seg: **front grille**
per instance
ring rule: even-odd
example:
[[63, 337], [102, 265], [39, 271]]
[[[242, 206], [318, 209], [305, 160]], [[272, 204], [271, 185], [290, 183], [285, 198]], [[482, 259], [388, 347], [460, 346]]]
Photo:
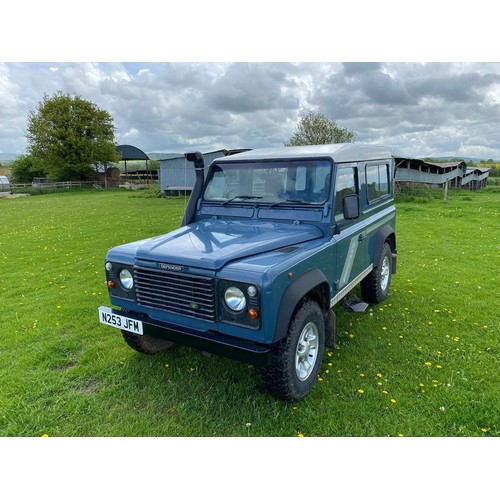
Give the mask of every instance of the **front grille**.
[[172, 272], [163, 270], [135, 267], [134, 270], [136, 289], [137, 303], [141, 305], [196, 318], [212, 321], [216, 321], [214, 282], [213, 278]]

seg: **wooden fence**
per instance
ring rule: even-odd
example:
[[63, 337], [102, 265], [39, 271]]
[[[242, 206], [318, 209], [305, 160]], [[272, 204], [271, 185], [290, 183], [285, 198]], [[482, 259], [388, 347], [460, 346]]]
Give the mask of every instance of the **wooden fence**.
[[[104, 187], [104, 182], [90, 181], [66, 181], [62, 182], [54, 182], [32, 183], [20, 183], [0, 184], [0, 191], [12, 191], [30, 189], [68, 189], [75, 188], [94, 187], [99, 189]], [[117, 183], [113, 183], [113, 187], [119, 184]], [[108, 181], [108, 185], [112, 184]]]

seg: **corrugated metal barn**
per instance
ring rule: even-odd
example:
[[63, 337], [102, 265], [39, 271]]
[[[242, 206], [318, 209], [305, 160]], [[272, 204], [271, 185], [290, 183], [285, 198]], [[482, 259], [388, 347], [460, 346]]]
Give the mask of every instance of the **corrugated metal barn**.
[[447, 182], [449, 187], [454, 188], [479, 189], [486, 186], [489, 169], [483, 168], [469, 168], [464, 161], [452, 162], [427, 162], [418, 159], [404, 158], [396, 158], [396, 168], [395, 181], [399, 184], [423, 184], [436, 187], [444, 187]]
[[[195, 173], [193, 163], [187, 161], [184, 155], [177, 157], [160, 160], [160, 188], [164, 195], [180, 194], [186, 192], [190, 192], [195, 182]], [[248, 150], [244, 149], [230, 150], [222, 149], [216, 151], [203, 153], [205, 168], [205, 175], [211, 162], [217, 158], [234, 154]]]
[[482, 189], [480, 188], [486, 187], [488, 179], [489, 173], [490, 168], [467, 167], [466, 174], [463, 178], [461, 183], [461, 187], [473, 190]]

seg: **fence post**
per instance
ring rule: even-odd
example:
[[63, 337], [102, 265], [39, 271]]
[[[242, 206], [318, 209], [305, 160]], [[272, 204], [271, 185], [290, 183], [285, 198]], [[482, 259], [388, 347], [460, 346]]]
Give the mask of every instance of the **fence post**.
[[446, 179], [444, 193], [444, 199], [446, 202], [448, 194], [449, 179]]

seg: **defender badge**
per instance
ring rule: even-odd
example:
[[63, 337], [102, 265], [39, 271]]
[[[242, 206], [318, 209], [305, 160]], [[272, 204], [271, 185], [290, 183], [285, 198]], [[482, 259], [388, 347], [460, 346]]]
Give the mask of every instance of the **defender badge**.
[[181, 266], [168, 264], [163, 263], [159, 263], [159, 268], [165, 270], [170, 271], [181, 272], [185, 269]]

